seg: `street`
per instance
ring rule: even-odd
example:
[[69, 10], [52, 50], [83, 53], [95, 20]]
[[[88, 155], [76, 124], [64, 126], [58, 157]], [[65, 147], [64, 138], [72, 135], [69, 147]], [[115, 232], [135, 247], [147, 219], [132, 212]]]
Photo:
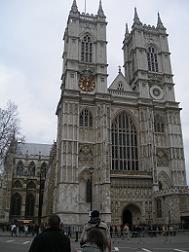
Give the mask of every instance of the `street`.
[[[123, 240], [119, 238], [117, 239], [113, 239], [113, 251], [128, 252], [167, 252], [165, 251], [172, 252], [189, 252], [189, 232], [179, 233], [175, 236], [164, 237], [160, 236], [151, 238], [152, 237], [131, 238], [128, 240], [125, 239]], [[26, 237], [12, 237], [7, 234], [7, 235], [0, 233], [0, 252], [27, 252], [32, 240], [32, 236]], [[79, 249], [79, 243], [74, 241], [74, 239], [71, 239], [72, 251], [73, 252], [77, 249]]]

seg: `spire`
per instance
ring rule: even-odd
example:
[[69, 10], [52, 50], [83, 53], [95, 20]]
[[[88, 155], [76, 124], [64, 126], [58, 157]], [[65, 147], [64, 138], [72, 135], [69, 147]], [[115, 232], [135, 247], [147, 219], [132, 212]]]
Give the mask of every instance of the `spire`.
[[125, 34], [125, 38], [128, 34], [129, 36], [129, 33], [128, 24], [126, 22]]
[[102, 4], [101, 0], [99, 2], [99, 6], [97, 14], [99, 15], [97, 16], [104, 17], [105, 17], [104, 12], [102, 8]]
[[77, 5], [76, 0], [73, 0], [72, 7], [71, 8], [71, 12], [74, 13], [78, 13], [78, 9]]
[[139, 21], [141, 20], [139, 19], [136, 7], [134, 9], [134, 24], [143, 24]]
[[158, 17], [157, 28], [161, 29], [165, 29], [165, 28], [161, 20], [159, 12], [158, 13]]

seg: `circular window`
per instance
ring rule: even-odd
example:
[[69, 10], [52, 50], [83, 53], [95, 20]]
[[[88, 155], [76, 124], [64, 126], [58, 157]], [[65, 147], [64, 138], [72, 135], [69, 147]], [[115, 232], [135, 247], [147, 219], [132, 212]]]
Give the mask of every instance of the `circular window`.
[[163, 97], [163, 93], [162, 89], [158, 86], [154, 86], [150, 88], [150, 94], [152, 98], [157, 99], [162, 99]]

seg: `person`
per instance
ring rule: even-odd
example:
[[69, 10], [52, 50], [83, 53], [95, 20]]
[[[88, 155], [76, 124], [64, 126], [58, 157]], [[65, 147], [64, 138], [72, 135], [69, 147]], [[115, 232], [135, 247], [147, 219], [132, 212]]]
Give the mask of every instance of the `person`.
[[12, 236], [17, 236], [17, 227], [15, 223], [11, 225], [11, 236], [14, 237]]
[[123, 228], [124, 236], [125, 237], [127, 237], [125, 238], [129, 240], [129, 227], [126, 223]]
[[81, 247], [81, 252], [104, 252], [106, 250], [107, 244], [107, 240], [106, 238], [100, 230], [100, 229], [95, 228], [91, 228], [87, 234], [87, 242], [82, 246]]
[[60, 228], [60, 223], [61, 221], [59, 216], [54, 214], [50, 216], [48, 220], [48, 227], [44, 231], [34, 238], [32, 243], [29, 249], [29, 252], [39, 252], [43, 251], [48, 252], [71, 252], [71, 249], [70, 240], [64, 233]]
[[90, 219], [88, 223], [84, 226], [80, 239], [80, 243], [81, 247], [86, 243], [88, 242], [88, 234], [91, 229], [97, 229], [103, 234], [104, 238], [106, 241], [106, 250], [102, 250], [111, 252], [111, 240], [108, 227], [99, 217], [99, 215], [100, 215], [98, 210], [93, 210], [91, 213]]

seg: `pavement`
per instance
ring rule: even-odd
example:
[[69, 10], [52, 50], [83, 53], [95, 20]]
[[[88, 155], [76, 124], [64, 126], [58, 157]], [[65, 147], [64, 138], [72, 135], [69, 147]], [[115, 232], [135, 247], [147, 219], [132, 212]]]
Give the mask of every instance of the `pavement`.
[[[116, 238], [112, 238], [112, 251], [127, 252], [166, 252], [189, 252], [189, 232], [178, 232], [176, 236], [168, 236], [166, 237], [158, 235], [157, 237], [150, 237], [146, 235], [145, 237], [137, 237], [128, 239]], [[10, 232], [4, 232], [0, 231], [0, 252], [11, 252], [15, 251], [22, 252], [28, 251], [30, 245], [33, 238], [32, 235], [15, 237], [11, 237]], [[75, 242], [75, 236], [71, 240], [72, 252], [79, 251], [80, 247], [79, 242]]]

